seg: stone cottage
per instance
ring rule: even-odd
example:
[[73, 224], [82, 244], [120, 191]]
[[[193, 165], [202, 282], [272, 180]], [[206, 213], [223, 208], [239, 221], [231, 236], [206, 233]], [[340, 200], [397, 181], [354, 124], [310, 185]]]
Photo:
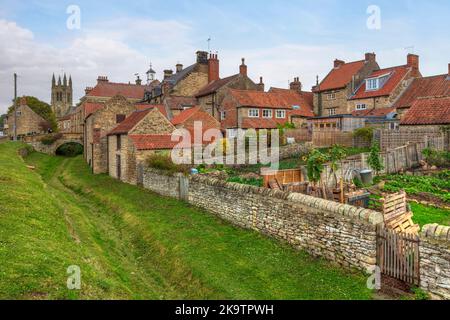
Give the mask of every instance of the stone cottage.
[[350, 112], [392, 107], [394, 103], [402, 94], [415, 78], [421, 77], [419, 69], [419, 58], [417, 55], [409, 54], [407, 58], [407, 64], [399, 66], [382, 69], [374, 71], [364, 79], [362, 83], [356, 90], [349, 99], [348, 106]]
[[14, 116], [14, 110], [10, 111], [7, 116], [4, 129], [5, 135], [12, 137], [14, 136], [14, 125], [16, 121], [17, 127], [16, 133], [18, 137], [22, 136], [26, 136], [46, 133], [43, 128], [48, 122], [43, 118], [31, 109], [27, 104], [26, 98], [22, 97], [17, 107], [16, 114], [16, 120]]
[[208, 78], [208, 84], [199, 91], [195, 96], [198, 100], [198, 103], [201, 107], [218, 120], [221, 120], [220, 115], [220, 111], [222, 102], [228, 89], [255, 90], [264, 91], [264, 84], [261, 77], [259, 84], [255, 84], [247, 75], [247, 66], [243, 57], [242, 59], [242, 63], [239, 68], [239, 73], [225, 78], [220, 79], [219, 70], [219, 62], [217, 54], [211, 54], [208, 60], [209, 69]]
[[198, 51], [196, 54], [196, 62], [188, 67], [184, 68], [182, 64], [178, 63], [176, 66], [176, 70], [175, 74], [172, 69], [164, 70], [164, 78], [162, 83], [146, 90], [144, 100], [153, 104], [162, 104], [167, 96], [192, 97], [202, 88], [208, 84], [208, 74], [209, 70], [208, 59], [208, 53], [203, 51]]
[[271, 92], [229, 89], [222, 103], [222, 129], [226, 131], [227, 137], [232, 138], [236, 137], [238, 129], [246, 130], [251, 129], [259, 130], [262, 129], [276, 129], [279, 125], [283, 125], [291, 122], [291, 112], [295, 114], [303, 113], [305, 117], [312, 117], [313, 113], [309, 106], [304, 103], [304, 99], [299, 93], [292, 90], [274, 90]]
[[364, 60], [356, 61], [347, 63], [344, 61], [335, 59], [333, 68], [324, 79], [313, 88], [314, 96], [314, 113], [318, 116], [333, 116], [339, 114], [350, 114], [352, 110], [349, 109], [347, 101], [355, 91], [372, 72], [380, 69], [376, 59], [375, 53], [366, 53]]
[[97, 109], [94, 108], [85, 119], [84, 134], [84, 151], [85, 159], [91, 168], [94, 174], [106, 173], [108, 169], [107, 162], [107, 134], [120, 123], [125, 120], [125, 118], [137, 109], [136, 105], [130, 102], [123, 96], [118, 95], [112, 98], [111, 98]]
[[137, 184], [137, 165], [145, 161], [149, 155], [160, 152], [169, 152], [178, 142], [172, 142], [171, 136], [175, 128], [161, 111], [164, 110], [164, 105], [134, 112], [128, 116], [125, 120], [108, 133], [107, 140], [107, 152], [108, 158], [107, 160], [108, 172], [110, 176], [131, 184]]

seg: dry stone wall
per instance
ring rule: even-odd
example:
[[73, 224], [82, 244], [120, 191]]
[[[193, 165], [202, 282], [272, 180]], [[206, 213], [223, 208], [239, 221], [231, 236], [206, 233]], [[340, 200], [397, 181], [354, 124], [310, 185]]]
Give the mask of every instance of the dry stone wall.
[[433, 298], [450, 300], [450, 227], [440, 226], [436, 224], [424, 226], [422, 232], [420, 239], [420, 276], [421, 288], [430, 293]]
[[384, 222], [381, 213], [369, 210], [336, 203], [300, 194], [284, 192], [226, 182], [199, 175], [190, 176], [186, 185], [183, 175], [167, 176], [153, 169], [142, 169], [142, 185], [146, 188], [163, 195], [172, 197], [180, 198], [180, 184], [186, 188], [187, 200], [190, 204], [203, 208], [225, 220], [244, 228], [256, 230], [264, 234], [286, 242], [299, 249], [303, 249], [315, 256], [323, 257], [345, 267], [351, 267], [364, 270], [376, 264], [376, 225]]

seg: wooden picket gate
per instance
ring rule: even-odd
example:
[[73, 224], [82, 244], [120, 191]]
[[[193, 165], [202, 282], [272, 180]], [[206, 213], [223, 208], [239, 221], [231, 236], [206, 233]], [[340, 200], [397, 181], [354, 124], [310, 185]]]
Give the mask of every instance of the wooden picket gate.
[[381, 269], [381, 273], [391, 277], [402, 281], [411, 285], [419, 285], [420, 278], [419, 267], [419, 237], [415, 234], [399, 233], [393, 230], [379, 227], [377, 231], [377, 264]]

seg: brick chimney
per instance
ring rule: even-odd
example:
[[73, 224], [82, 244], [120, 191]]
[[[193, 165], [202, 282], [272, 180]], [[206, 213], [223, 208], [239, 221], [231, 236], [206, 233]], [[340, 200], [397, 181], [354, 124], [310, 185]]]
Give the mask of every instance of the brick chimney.
[[419, 56], [414, 54], [408, 54], [407, 59], [407, 66], [411, 68], [411, 73], [412, 77], [418, 77], [420, 76], [419, 65]]
[[162, 86], [162, 94], [166, 95], [167, 94], [169, 93], [170, 89], [170, 83], [167, 81], [163, 81]]
[[176, 73], [178, 73], [182, 71], [183, 69], [183, 64], [178, 63], [177, 65], [176, 63]]
[[202, 64], [207, 64], [208, 62], [208, 52], [202, 51], [198, 51], [196, 52], [197, 58], [197, 63]]
[[450, 62], [448, 65], [448, 78], [450, 78]]
[[265, 90], [265, 85], [263, 81], [263, 77], [260, 77], [260, 81], [257, 85], [258, 89], [258, 91], [260, 91], [264, 92]]
[[346, 61], [336, 59], [334, 62], [334, 68], [338, 68], [346, 63], [344, 62]]
[[85, 95], [87, 95], [94, 89], [91, 87], [86, 87], [85, 90]]
[[173, 70], [164, 70], [164, 80], [165, 80], [172, 76], [173, 74]]
[[247, 76], [247, 65], [245, 63], [245, 58], [242, 58], [242, 64], [240, 66], [240, 74], [243, 76]]
[[109, 81], [107, 76], [98, 76], [97, 82], [98, 84], [103, 83], [108, 83]]
[[294, 78], [294, 81], [290, 83], [290, 90], [292, 90], [300, 92], [302, 89], [302, 85], [299, 79], [299, 77], [295, 77], [297, 78]]
[[208, 82], [211, 83], [212, 81], [216, 81], [220, 79], [219, 74], [219, 64], [218, 55], [216, 54], [210, 54], [208, 62]]
[[137, 85], [141, 86], [140, 85], [142, 84], [142, 80], [140, 78], [138, 74], [136, 81], [135, 79], [136, 86]]
[[365, 56], [365, 61], [367, 62], [371, 61], [375, 61], [376, 59], [376, 54], [374, 53], [366, 53]]

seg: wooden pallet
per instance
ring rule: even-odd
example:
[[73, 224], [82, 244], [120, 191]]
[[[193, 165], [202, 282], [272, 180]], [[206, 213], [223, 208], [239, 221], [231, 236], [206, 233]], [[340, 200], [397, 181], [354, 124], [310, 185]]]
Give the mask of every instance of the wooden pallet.
[[402, 191], [395, 194], [390, 195], [386, 195], [383, 199], [381, 199], [384, 218], [386, 228], [391, 229], [399, 233], [413, 234], [417, 234], [420, 230], [419, 225], [413, 223], [412, 219], [413, 213], [409, 209], [409, 207], [407, 203], [406, 192]]

